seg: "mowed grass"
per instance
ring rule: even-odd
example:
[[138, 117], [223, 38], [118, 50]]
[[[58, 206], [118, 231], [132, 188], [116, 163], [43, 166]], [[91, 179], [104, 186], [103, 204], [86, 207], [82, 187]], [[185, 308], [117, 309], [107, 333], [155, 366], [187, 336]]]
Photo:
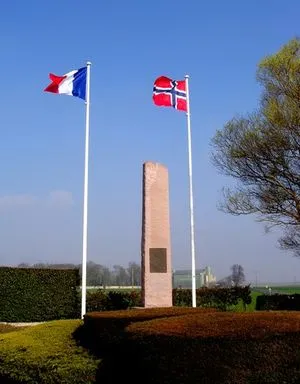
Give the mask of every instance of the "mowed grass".
[[289, 286], [281, 287], [271, 286], [271, 289], [275, 291], [277, 291], [281, 293], [290, 294], [300, 294], [300, 287], [298, 286]]
[[234, 305], [228, 308], [229, 311], [238, 312], [251, 312], [255, 311], [256, 307], [256, 300], [258, 296], [262, 295], [262, 293], [261, 292], [253, 291], [251, 293], [251, 299], [252, 299], [250, 304], [246, 305], [246, 307], [245, 309], [242, 300], [239, 301], [237, 305]]
[[76, 329], [82, 324], [82, 320], [57, 320], [38, 325], [30, 326], [21, 329], [17, 327], [6, 326], [2, 328], [2, 332], [0, 336], [0, 383], [5, 382], [6, 379], [16, 382], [39, 384], [52, 384], [56, 383], [73, 384], [83, 384], [94, 383], [97, 369], [100, 360], [90, 355], [87, 350], [77, 345], [73, 335]]
[[266, 293], [267, 295], [268, 293], [268, 289], [271, 288], [271, 293], [275, 293], [274, 292], [282, 294], [300, 294], [300, 286], [298, 285], [288, 285], [284, 286], [268, 285], [268, 288], [265, 287], [267, 286], [259, 286], [256, 288], [254, 288]]

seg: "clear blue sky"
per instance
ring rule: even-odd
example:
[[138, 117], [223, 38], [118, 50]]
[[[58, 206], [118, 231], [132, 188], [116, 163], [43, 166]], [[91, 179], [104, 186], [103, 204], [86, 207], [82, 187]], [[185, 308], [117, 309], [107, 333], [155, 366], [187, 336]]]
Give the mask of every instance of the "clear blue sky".
[[298, 0], [206, 1], [192, 0], [184, 2], [179, 0], [125, 1], [15, 1], [2, 3], [0, 17], [1, 75], [0, 206], [0, 264], [13, 265], [23, 262], [81, 262], [84, 137], [84, 104], [81, 99], [44, 93], [49, 71], [60, 75], [85, 65], [86, 60], [92, 61], [89, 227], [89, 260], [109, 266], [140, 260], [141, 203], [142, 163], [147, 160], [157, 161], [169, 166], [170, 185], [173, 268], [190, 268], [186, 119], [184, 113], [168, 108], [156, 108], [152, 102], [152, 86], [155, 78], [164, 75], [180, 80], [187, 72], [190, 76], [196, 228], [196, 267], [211, 265], [218, 278], [226, 276], [232, 263], [243, 264], [248, 280], [254, 280], [256, 270], [260, 281], [287, 281], [300, 280], [300, 261], [289, 254], [278, 250], [276, 241], [278, 234], [265, 235], [263, 225], [255, 222], [253, 217], [232, 217], [218, 211], [216, 205], [221, 196], [221, 187], [232, 182], [218, 174], [210, 162], [210, 139], [234, 115], [252, 111], [258, 104], [260, 89], [255, 79], [256, 65], [265, 55], [274, 53], [299, 32], [300, 4]]

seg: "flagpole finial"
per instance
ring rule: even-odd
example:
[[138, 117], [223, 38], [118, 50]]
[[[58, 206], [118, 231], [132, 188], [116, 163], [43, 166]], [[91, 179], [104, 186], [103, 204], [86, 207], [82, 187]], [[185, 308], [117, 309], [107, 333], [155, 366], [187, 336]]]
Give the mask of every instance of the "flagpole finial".
[[188, 79], [189, 77], [188, 73], [187, 75], [186, 73], [185, 78]]
[[86, 62], [87, 66], [91, 66], [92, 63], [89, 61]]

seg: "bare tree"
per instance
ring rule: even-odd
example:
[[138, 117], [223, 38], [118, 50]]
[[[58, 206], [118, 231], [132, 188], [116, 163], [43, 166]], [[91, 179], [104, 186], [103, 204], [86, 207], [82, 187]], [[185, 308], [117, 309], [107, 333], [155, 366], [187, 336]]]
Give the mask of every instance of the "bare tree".
[[[110, 285], [123, 286], [139, 286], [141, 283], [141, 269], [140, 265], [135, 262], [130, 262], [127, 268], [120, 265], [115, 265], [112, 270], [100, 264], [98, 264], [92, 261], [87, 261], [87, 286], [101, 286], [105, 287]], [[62, 269], [67, 269], [78, 268], [81, 275], [82, 272], [82, 265], [80, 264], [63, 263], [59, 264], [42, 263], [38, 263], [31, 265], [27, 263], [22, 263], [17, 266], [20, 268], [39, 268]]]
[[244, 270], [242, 266], [238, 264], [234, 264], [233, 266], [232, 264], [231, 270], [232, 272], [230, 277], [232, 282], [235, 285], [233, 286], [238, 286], [242, 285], [245, 281], [245, 277]]
[[127, 269], [130, 279], [131, 282], [130, 285], [135, 286], [137, 286], [141, 284], [141, 265], [134, 262], [130, 262]]

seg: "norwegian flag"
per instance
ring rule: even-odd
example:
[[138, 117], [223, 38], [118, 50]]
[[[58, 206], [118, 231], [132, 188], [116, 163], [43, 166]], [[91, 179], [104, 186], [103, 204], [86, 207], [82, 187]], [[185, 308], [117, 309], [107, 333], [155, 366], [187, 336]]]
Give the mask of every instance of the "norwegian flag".
[[153, 90], [153, 101], [155, 105], [159, 106], [163, 106], [172, 107], [179, 110], [186, 111], [187, 113], [187, 101], [186, 84], [185, 80], [176, 81], [164, 76], [161, 76], [155, 80]]

